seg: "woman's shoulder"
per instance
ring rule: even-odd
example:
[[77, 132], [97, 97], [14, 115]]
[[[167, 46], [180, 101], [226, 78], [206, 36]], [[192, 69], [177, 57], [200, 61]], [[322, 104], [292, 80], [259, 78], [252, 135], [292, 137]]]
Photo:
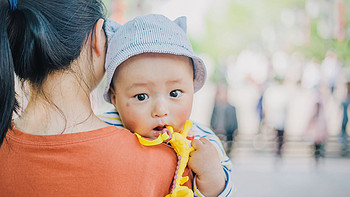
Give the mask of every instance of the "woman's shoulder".
[[54, 135], [41, 135], [43, 134], [38, 135], [29, 133], [22, 131], [14, 126], [12, 129], [9, 129], [6, 135], [6, 139], [10, 142], [16, 144], [22, 144], [22, 146], [28, 145], [35, 146], [48, 146], [52, 147], [59, 146], [68, 146], [76, 144], [90, 144], [88, 143], [94, 144], [95, 142], [115, 140], [119, 138], [124, 139], [133, 138], [133, 134], [129, 131], [123, 128], [118, 128], [114, 126], [110, 125], [111, 126], [107, 126], [88, 131], [69, 133], [65, 133]]
[[[25, 174], [29, 174], [34, 172], [36, 179], [31, 176], [27, 179], [20, 180], [33, 181], [39, 185], [43, 185], [46, 193], [59, 191], [64, 194], [68, 195], [77, 194], [88, 191], [95, 196], [112, 196], [116, 194], [130, 193], [133, 196], [141, 196], [144, 192], [153, 196], [165, 196], [169, 191], [169, 187], [172, 182], [176, 167], [177, 159], [175, 152], [169, 147], [164, 145], [160, 145], [149, 147], [145, 147], [138, 143], [137, 137], [132, 133], [125, 129], [121, 129], [114, 126], [109, 126], [97, 130], [71, 134], [65, 134], [54, 136], [43, 136], [27, 134], [17, 130], [7, 132], [8, 140], [0, 150], [0, 161], [0, 165], [15, 172], [21, 171]], [[68, 185], [73, 186], [73, 190], [66, 191], [64, 187], [57, 189], [49, 186]], [[33, 159], [37, 163], [46, 165], [33, 165]], [[12, 163], [18, 163], [21, 165], [7, 166]], [[10, 150], [13, 157], [8, 157]], [[7, 173], [9, 178], [14, 173]], [[139, 186], [135, 188], [135, 183]], [[65, 177], [72, 177], [68, 179]]]
[[[126, 129], [114, 127], [113, 125], [90, 131], [76, 133], [56, 135], [34, 135], [23, 132], [15, 128], [7, 132], [6, 140], [7, 142], [5, 146], [17, 147], [23, 150], [35, 150], [38, 155], [46, 153], [49, 147], [51, 154], [64, 155], [68, 155], [73, 151], [77, 157], [83, 156], [89, 151], [89, 157], [96, 159], [99, 158], [103, 160], [107, 158], [111, 161], [118, 162], [122, 158], [128, 158], [135, 161], [140, 161], [147, 160], [147, 158], [154, 158], [158, 162], [164, 159], [168, 159], [176, 163], [176, 156], [172, 148], [166, 144], [162, 144], [155, 146], [147, 147], [140, 144], [135, 134]], [[60, 152], [63, 150], [70, 150], [67, 152]]]

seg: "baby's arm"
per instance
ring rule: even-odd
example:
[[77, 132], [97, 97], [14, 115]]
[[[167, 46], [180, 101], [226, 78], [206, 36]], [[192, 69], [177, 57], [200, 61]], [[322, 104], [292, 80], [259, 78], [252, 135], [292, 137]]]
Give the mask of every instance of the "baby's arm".
[[[234, 196], [235, 190], [232, 182], [231, 181], [231, 170], [232, 164], [229, 158], [226, 154], [224, 150], [221, 142], [219, 139], [210, 129], [198, 126], [195, 123], [191, 130], [196, 139], [200, 138], [204, 138], [206, 139], [196, 140], [193, 143], [194, 148], [198, 147], [197, 148], [196, 152], [192, 152], [189, 162], [189, 166], [196, 174], [194, 181], [194, 192], [196, 196], [220, 196], [218, 197]], [[224, 183], [222, 187], [222, 182]]]

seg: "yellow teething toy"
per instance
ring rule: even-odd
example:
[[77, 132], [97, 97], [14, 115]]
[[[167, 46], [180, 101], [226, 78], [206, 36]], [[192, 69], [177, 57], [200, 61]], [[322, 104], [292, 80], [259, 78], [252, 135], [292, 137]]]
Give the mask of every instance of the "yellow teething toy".
[[[184, 129], [180, 133], [174, 132], [172, 126], [166, 126], [171, 131], [172, 136], [169, 142], [172, 146], [177, 154], [178, 160], [177, 169], [175, 173], [173, 186], [171, 194], [166, 195], [166, 197], [193, 197], [194, 195], [192, 190], [185, 186], [180, 186], [188, 181], [189, 177], [188, 176], [182, 177], [184, 171], [187, 165], [189, 159], [189, 155], [195, 148], [188, 146], [188, 141], [186, 138], [189, 131], [192, 126], [192, 122], [188, 120], [185, 122]], [[139, 134], [135, 133], [139, 140], [142, 145], [148, 146], [157, 145], [170, 138], [166, 132], [160, 135], [159, 135], [157, 139], [153, 140], [147, 140], [141, 137]]]

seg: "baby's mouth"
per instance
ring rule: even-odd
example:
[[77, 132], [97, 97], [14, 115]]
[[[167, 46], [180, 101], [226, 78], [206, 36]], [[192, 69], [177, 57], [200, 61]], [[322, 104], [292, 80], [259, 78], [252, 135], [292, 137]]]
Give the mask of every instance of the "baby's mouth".
[[166, 126], [158, 126], [153, 129], [155, 131], [163, 131], [164, 128], [166, 128]]
[[164, 124], [163, 126], [158, 126], [152, 129], [153, 133], [154, 133], [155, 137], [157, 137], [161, 134], [164, 133], [166, 128]]
[[169, 137], [170, 140], [172, 136], [172, 135], [169, 129], [165, 127], [167, 126], [165, 125], [161, 126], [158, 126], [154, 128], [153, 127], [153, 132], [157, 138], [160, 134], [167, 133], [168, 133]]

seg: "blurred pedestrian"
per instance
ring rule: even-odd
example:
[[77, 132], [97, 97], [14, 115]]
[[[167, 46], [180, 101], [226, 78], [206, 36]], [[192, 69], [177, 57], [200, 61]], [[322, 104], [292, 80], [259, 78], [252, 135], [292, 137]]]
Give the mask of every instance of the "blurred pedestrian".
[[263, 132], [262, 131], [264, 116], [263, 101], [264, 98], [263, 97], [264, 92], [262, 92], [258, 100], [258, 102], [256, 108], [258, 114], [259, 122], [259, 132]]
[[284, 78], [276, 76], [274, 79], [276, 81], [272, 85], [267, 88], [264, 94], [263, 104], [264, 108], [264, 112], [266, 124], [273, 128], [276, 133], [277, 144], [276, 155], [281, 158], [282, 155], [282, 150], [284, 142], [285, 128], [286, 121], [287, 117], [287, 110], [289, 102], [289, 95], [288, 90], [284, 84]]
[[317, 163], [318, 162], [320, 157], [324, 157], [324, 148], [328, 135], [327, 130], [326, 115], [324, 110], [324, 106], [319, 90], [316, 90], [315, 93], [313, 100], [312, 112], [310, 118], [309, 122], [307, 127], [306, 134], [307, 139], [313, 143], [314, 152], [314, 156]]
[[341, 132], [341, 154], [342, 156], [346, 156], [348, 153], [347, 154], [348, 144], [348, 137], [347, 133], [348, 117], [348, 110], [350, 102], [350, 81], [346, 83], [347, 87], [347, 95], [345, 99], [342, 103], [343, 114]]
[[215, 98], [215, 102], [211, 118], [211, 125], [212, 129], [216, 132], [217, 135], [223, 138], [222, 140], [226, 142], [226, 153], [229, 155], [231, 151], [233, 145], [234, 137], [235, 134], [238, 129], [238, 125], [236, 112], [236, 108], [228, 102], [227, 97], [227, 86], [223, 84], [218, 84], [217, 86]]
[[337, 54], [330, 50], [329, 52], [328, 50], [324, 59], [321, 64], [321, 70], [322, 80], [324, 80], [326, 84], [329, 89], [331, 94], [333, 94], [337, 85], [340, 73], [341, 73], [341, 63], [338, 58], [337, 55]]

